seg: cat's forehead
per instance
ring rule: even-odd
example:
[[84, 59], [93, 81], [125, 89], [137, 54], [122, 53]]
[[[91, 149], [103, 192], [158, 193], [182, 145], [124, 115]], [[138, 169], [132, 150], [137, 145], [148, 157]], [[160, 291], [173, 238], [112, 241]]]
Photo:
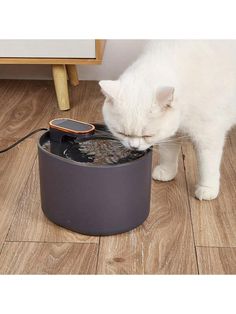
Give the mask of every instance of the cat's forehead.
[[150, 103], [135, 99], [132, 97], [128, 97], [130, 98], [121, 98], [117, 100], [114, 101], [114, 105], [113, 110], [115, 111], [123, 117], [127, 117], [130, 118], [130, 116], [137, 119], [142, 118], [147, 118], [151, 110], [152, 106]]
[[140, 109], [145, 110], [148, 106], [152, 104], [154, 97], [153, 92], [150, 86], [145, 86], [137, 84], [121, 84], [119, 94], [119, 100], [121, 104], [126, 105], [140, 107]]
[[123, 108], [131, 108], [134, 110], [136, 109], [137, 113], [139, 111], [146, 112], [148, 111], [153, 103], [153, 101], [151, 97], [146, 97], [135, 95], [123, 95], [125, 96], [120, 96], [120, 97], [117, 101], [118, 105], [119, 105]]

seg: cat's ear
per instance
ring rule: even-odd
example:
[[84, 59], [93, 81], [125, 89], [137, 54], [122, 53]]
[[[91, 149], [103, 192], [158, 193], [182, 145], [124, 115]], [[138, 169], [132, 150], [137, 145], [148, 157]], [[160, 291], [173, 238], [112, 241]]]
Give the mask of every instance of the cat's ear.
[[120, 86], [120, 81], [118, 80], [114, 81], [110, 80], [103, 80], [99, 82], [99, 84], [101, 88], [104, 95], [113, 99], [116, 99], [118, 96], [118, 94]]
[[172, 106], [172, 104], [174, 97], [174, 87], [164, 86], [166, 87], [161, 87], [157, 89], [156, 96], [156, 100], [159, 106], [164, 109]]

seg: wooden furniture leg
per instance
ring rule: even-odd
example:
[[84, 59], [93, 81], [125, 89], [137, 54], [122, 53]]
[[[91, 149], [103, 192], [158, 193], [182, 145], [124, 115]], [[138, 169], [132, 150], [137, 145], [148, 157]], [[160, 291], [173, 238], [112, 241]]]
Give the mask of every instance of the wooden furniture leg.
[[77, 70], [76, 65], [66, 65], [66, 67], [70, 83], [73, 86], [77, 86], [79, 83], [78, 74]]
[[52, 65], [52, 71], [55, 87], [57, 98], [60, 111], [61, 110], [66, 110], [70, 109], [69, 96], [68, 90], [67, 79], [66, 66], [64, 65], [60, 65], [54, 64], [56, 65]]

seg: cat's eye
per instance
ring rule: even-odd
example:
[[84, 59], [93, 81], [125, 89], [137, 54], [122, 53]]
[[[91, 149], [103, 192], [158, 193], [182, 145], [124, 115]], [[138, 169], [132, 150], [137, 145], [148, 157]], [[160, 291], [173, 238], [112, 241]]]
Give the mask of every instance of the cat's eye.
[[124, 137], [129, 137], [129, 135], [125, 134], [122, 132], [117, 131], [116, 133]]
[[155, 135], [141, 135], [143, 136], [133, 135], [125, 134], [122, 132], [116, 132], [120, 135], [126, 137], [140, 138], [149, 139], [147, 138], [151, 138]]
[[154, 136], [155, 135], [144, 135], [141, 137], [146, 138], [150, 138]]
[[115, 132], [121, 136], [125, 137], [138, 138], [149, 139], [153, 137], [154, 137], [154, 135], [150, 135], [150, 134], [140, 136], [136, 135], [125, 134], [125, 133], [118, 131]]

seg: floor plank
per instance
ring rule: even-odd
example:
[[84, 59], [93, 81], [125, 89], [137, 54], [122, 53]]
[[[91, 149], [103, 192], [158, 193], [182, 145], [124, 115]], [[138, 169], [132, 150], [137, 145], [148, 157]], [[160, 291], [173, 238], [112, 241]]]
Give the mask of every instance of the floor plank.
[[79, 234], [58, 226], [53, 223], [46, 218], [43, 213], [41, 208], [40, 197], [39, 175], [38, 170], [38, 161], [36, 160], [34, 164], [33, 168], [26, 185], [21, 198], [18, 203], [16, 213], [12, 224], [7, 237], [6, 241], [28, 241], [51, 242], [81, 242], [98, 243], [99, 239], [98, 237], [91, 237]]
[[37, 128], [48, 127], [48, 122], [52, 119], [60, 117], [66, 117], [89, 122], [102, 122], [102, 112], [101, 110], [104, 97], [101, 93], [99, 85], [93, 81], [81, 81], [79, 85], [75, 87], [69, 86], [69, 92], [70, 96], [71, 108], [69, 111], [60, 111], [58, 108], [53, 81], [22, 81], [0, 80], [0, 92], [1, 96], [0, 101], [0, 117], [1, 131], [0, 138], [5, 138], [10, 136], [12, 138], [20, 138], [31, 131], [37, 129]]
[[[3, 154], [0, 154], [0, 252], [2, 244], [5, 239], [17, 207], [20, 198], [25, 186], [27, 180], [32, 168], [34, 161], [36, 157], [36, 146], [34, 140], [29, 139], [24, 142], [20, 144], [15, 148]], [[0, 144], [4, 146], [2, 147], [8, 146], [11, 141], [6, 140], [2, 140]]]
[[[197, 273], [197, 267], [191, 223], [189, 210], [187, 193], [182, 160], [180, 160], [180, 170], [175, 180], [171, 182], [152, 182], [152, 193], [151, 212], [148, 218], [144, 224], [131, 232], [109, 237], [101, 237], [100, 244], [97, 273], [101, 274], [193, 274]], [[157, 162], [155, 155], [155, 163]]]
[[0, 98], [0, 117], [1, 133], [0, 137], [5, 138], [9, 137], [14, 138], [20, 138], [35, 129], [48, 126], [48, 121], [52, 118], [52, 113], [55, 109], [57, 105], [53, 82], [49, 81], [10, 81], [0, 80], [0, 90], [4, 91]]
[[236, 274], [236, 248], [221, 248], [201, 247], [197, 247], [197, 253], [198, 257], [200, 274]]
[[52, 243], [44, 243], [22, 242], [12, 242], [10, 243], [5, 243], [0, 257], [0, 274], [91, 274], [95, 273], [97, 257], [97, 244], [86, 244]]
[[192, 215], [196, 246], [206, 246], [223, 247], [236, 246], [236, 158], [236, 142], [233, 146], [229, 141], [227, 141], [221, 169], [221, 192], [217, 199], [210, 201], [200, 201], [194, 198], [194, 188], [197, 181], [197, 166], [195, 153], [191, 144], [184, 145], [183, 148], [185, 159], [186, 176], [189, 192], [189, 197]]
[[70, 93], [71, 105], [71, 109], [68, 111], [59, 111], [54, 105], [54, 110], [52, 114], [52, 118], [60, 118], [65, 117], [87, 122], [94, 122], [99, 123], [103, 122], [102, 113], [102, 106], [104, 99], [104, 97], [101, 92], [98, 83], [94, 81], [81, 81], [78, 86], [74, 87], [70, 87], [69, 91]]

